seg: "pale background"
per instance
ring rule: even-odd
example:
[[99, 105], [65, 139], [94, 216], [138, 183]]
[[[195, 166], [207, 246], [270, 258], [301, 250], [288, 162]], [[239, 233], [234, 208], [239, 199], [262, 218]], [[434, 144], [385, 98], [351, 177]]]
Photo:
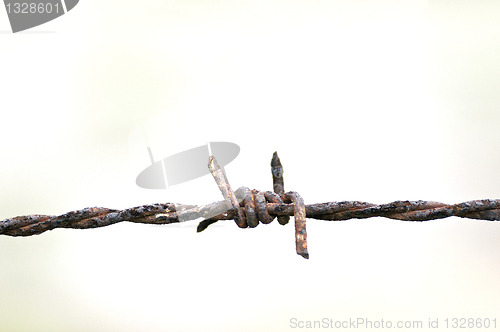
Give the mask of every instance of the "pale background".
[[[307, 203], [348, 200], [386, 203], [396, 200], [421, 199], [452, 203], [485, 198], [500, 198], [500, 1], [255, 1], [108, 1], [82, 0], [73, 10], [58, 19], [22, 33], [12, 34], [5, 11], [0, 10], [0, 156], [0, 220], [24, 214], [59, 214], [90, 206], [125, 208], [154, 202], [206, 203], [223, 199], [210, 175], [163, 191], [149, 191], [135, 187], [135, 175], [149, 164], [145, 143], [132, 134], [142, 124], [156, 124], [146, 132], [156, 158], [212, 141], [231, 141], [242, 147], [239, 157], [225, 168], [233, 189], [243, 185], [264, 190], [273, 189], [269, 163], [273, 152], [277, 150], [284, 166], [285, 189], [299, 191]], [[453, 218], [421, 223], [376, 218], [338, 222], [307, 220], [310, 260], [295, 255], [293, 225], [271, 224], [245, 230], [228, 221], [197, 235], [194, 221], [184, 227], [123, 223], [95, 230], [55, 230], [27, 238], [0, 237], [0, 328], [6, 331], [290, 331], [290, 319], [306, 320], [367, 318], [373, 321], [423, 320], [438, 319], [442, 328], [446, 318], [495, 318], [500, 326], [500, 223]]]

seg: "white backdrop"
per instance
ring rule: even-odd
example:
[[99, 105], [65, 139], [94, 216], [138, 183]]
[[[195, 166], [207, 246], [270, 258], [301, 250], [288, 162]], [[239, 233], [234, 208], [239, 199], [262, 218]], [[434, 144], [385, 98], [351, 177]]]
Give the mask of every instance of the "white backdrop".
[[[0, 10], [0, 156], [0, 220], [24, 214], [59, 214], [90, 206], [124, 208], [155, 202], [205, 203], [223, 199], [210, 175], [163, 191], [145, 190], [135, 186], [135, 176], [150, 163], [145, 145], [132, 134], [140, 125], [155, 123], [157, 129], [147, 131], [157, 160], [177, 151], [213, 141], [231, 141], [242, 147], [239, 157], [225, 168], [232, 186], [272, 190], [270, 159], [277, 150], [284, 167], [285, 189], [300, 192], [306, 203], [349, 200], [386, 203], [396, 200], [424, 199], [450, 203], [500, 196], [500, 111], [500, 19], [500, 4], [496, 1], [286, 1], [102, 1], [82, 0], [71, 12], [47, 24], [12, 35], [6, 13]], [[437, 318], [440, 330], [453, 318], [495, 319], [498, 329], [500, 302], [500, 223], [455, 218], [419, 223], [374, 218], [339, 222], [307, 220], [310, 260], [295, 255], [293, 222], [286, 226], [275, 223], [243, 230], [231, 222], [220, 222], [197, 235], [194, 222], [180, 225], [156, 226], [126, 223], [90, 230], [55, 230], [27, 238], [0, 237], [0, 329], [12, 331], [274, 331], [303, 330], [292, 322], [368, 320], [375, 322], [422, 321], [424, 329]]]

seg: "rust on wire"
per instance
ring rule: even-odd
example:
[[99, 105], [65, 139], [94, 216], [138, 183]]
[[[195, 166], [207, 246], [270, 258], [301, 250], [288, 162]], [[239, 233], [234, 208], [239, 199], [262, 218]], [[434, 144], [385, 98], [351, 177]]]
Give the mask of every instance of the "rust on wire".
[[268, 224], [277, 217], [280, 224], [287, 224], [290, 216], [294, 216], [296, 244], [296, 253], [305, 258], [309, 258], [307, 246], [306, 218], [324, 220], [343, 220], [379, 217], [408, 221], [424, 221], [445, 218], [454, 216], [464, 218], [487, 220], [500, 220], [500, 200], [488, 199], [471, 201], [452, 205], [429, 201], [398, 201], [380, 205], [357, 201], [331, 202], [305, 205], [301, 196], [296, 192], [284, 192], [283, 168], [275, 151], [271, 164], [274, 191], [262, 191], [241, 187], [233, 192], [226, 176], [212, 156], [209, 161], [209, 168], [225, 200], [201, 206], [164, 203], [145, 205], [122, 210], [95, 207], [69, 212], [58, 216], [48, 215], [31, 215], [15, 217], [0, 221], [0, 235], [17, 236], [29, 236], [38, 234], [57, 228], [68, 228], [81, 229], [102, 227], [125, 221], [150, 224], [168, 224], [203, 218], [196, 231], [200, 232], [219, 220], [234, 220], [239, 228], [256, 227], [259, 223]]

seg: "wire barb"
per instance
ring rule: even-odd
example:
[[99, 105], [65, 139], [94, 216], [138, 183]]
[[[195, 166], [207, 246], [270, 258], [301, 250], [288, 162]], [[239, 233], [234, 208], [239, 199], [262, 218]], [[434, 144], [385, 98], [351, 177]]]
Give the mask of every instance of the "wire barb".
[[[277, 195], [281, 196], [285, 193], [284, 189], [283, 168], [279, 158], [276, 151], [274, 151], [271, 163], [271, 168], [273, 179], [273, 190]], [[279, 216], [277, 221], [282, 225], [286, 225], [289, 221], [289, 216]]]
[[259, 223], [270, 224], [277, 216], [279, 224], [286, 225], [290, 216], [294, 216], [296, 244], [296, 253], [305, 258], [309, 258], [307, 245], [306, 218], [325, 220], [343, 220], [379, 217], [408, 221], [425, 221], [455, 216], [465, 218], [495, 221], [500, 220], [500, 200], [496, 199], [475, 200], [452, 205], [429, 201], [397, 201], [381, 205], [356, 201], [332, 202], [306, 205], [298, 192], [284, 192], [283, 167], [275, 151], [271, 163], [274, 192], [270, 191], [263, 192], [242, 187], [233, 192], [227, 178], [215, 159], [211, 156], [208, 166], [225, 200], [201, 206], [167, 203], [151, 204], [120, 210], [98, 207], [92, 207], [66, 213], [58, 216], [48, 215], [34, 215], [20, 216], [0, 221], [0, 235], [17, 236], [29, 236], [38, 234], [57, 228], [67, 228], [82, 229], [102, 227], [125, 221], [149, 224], [168, 224], [203, 218], [196, 231], [201, 232], [211, 224], [221, 220], [234, 220], [240, 228], [255, 228]]
[[233, 219], [240, 228], [247, 228], [247, 223], [246, 218], [242, 211], [236, 198], [235, 194], [231, 188], [226, 176], [213, 156], [212, 155], [209, 159], [208, 167], [218, 186], [222, 194], [225, 199], [228, 209], [236, 209], [238, 213]]
[[285, 202], [292, 202], [294, 206], [295, 231], [296, 233], [296, 253], [307, 259], [309, 258], [307, 247], [306, 219], [306, 210], [304, 202], [302, 198], [298, 193], [294, 192], [288, 192], [283, 195]]

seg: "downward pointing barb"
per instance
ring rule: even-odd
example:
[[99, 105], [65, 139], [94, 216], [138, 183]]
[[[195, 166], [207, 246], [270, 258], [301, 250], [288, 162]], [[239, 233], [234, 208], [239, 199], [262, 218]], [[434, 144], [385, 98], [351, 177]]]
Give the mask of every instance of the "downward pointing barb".
[[294, 206], [295, 232], [296, 234], [296, 250], [297, 254], [307, 259], [309, 258], [307, 246], [306, 218], [306, 210], [305, 206], [304, 201], [300, 195], [296, 192], [289, 192], [283, 195], [283, 199], [285, 203], [293, 202]]

